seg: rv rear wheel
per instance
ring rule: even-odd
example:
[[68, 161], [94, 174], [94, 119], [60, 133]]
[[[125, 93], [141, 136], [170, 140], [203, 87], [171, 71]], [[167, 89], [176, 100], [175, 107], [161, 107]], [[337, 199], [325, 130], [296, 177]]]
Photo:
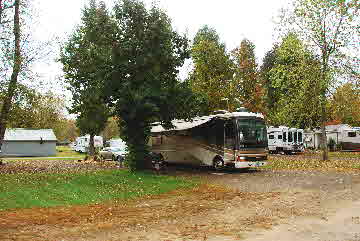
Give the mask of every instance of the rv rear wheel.
[[224, 162], [221, 157], [216, 157], [213, 162], [213, 168], [216, 170], [220, 170], [224, 169], [225, 165], [224, 166]]

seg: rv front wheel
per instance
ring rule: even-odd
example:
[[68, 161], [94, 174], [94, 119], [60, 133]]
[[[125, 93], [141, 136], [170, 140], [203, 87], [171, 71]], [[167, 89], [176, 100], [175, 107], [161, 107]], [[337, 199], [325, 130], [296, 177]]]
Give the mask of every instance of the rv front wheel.
[[224, 160], [223, 162], [222, 158], [218, 157], [216, 157], [213, 162], [213, 168], [216, 170], [220, 170], [224, 169]]

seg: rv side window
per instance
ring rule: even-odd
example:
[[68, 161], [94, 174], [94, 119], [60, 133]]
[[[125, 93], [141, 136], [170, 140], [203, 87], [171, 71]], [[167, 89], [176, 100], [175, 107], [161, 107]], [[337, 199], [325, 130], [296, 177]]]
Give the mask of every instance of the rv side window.
[[282, 135], [278, 135], [278, 139], [281, 140], [283, 138]]
[[203, 125], [196, 127], [192, 129], [191, 130], [189, 134], [195, 139], [207, 145], [214, 145], [221, 146], [221, 148], [223, 148], [224, 142], [224, 123], [220, 121], [216, 121], [216, 122], [207, 123]]
[[293, 142], [293, 135], [292, 134], [294, 133], [290, 132], [288, 134], [288, 142]]
[[287, 133], [283, 133], [283, 142], [286, 142], [287, 141], [286, 134]]
[[225, 123], [225, 148], [233, 150], [235, 146], [235, 135], [236, 133], [234, 123], [231, 121], [229, 121]]
[[356, 132], [348, 132], [348, 137], [356, 137]]
[[269, 139], [274, 139], [276, 137], [273, 135], [269, 135]]
[[302, 133], [300, 132], [298, 132], [298, 142], [303, 142]]

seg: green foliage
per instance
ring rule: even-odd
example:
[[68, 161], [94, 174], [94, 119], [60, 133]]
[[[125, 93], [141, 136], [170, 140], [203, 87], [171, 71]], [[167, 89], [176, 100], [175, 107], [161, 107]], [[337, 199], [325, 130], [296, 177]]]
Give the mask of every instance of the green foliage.
[[193, 103], [199, 99], [194, 96], [186, 83], [179, 82], [177, 78], [178, 68], [182, 66], [185, 59], [189, 57], [188, 42], [187, 36], [182, 36], [172, 29], [171, 22], [166, 13], [154, 4], [148, 11], [142, 2], [134, 0], [122, 0], [114, 8], [118, 31], [112, 46], [112, 67], [111, 76], [105, 79], [107, 103], [113, 106], [115, 114], [120, 121], [120, 125], [122, 138], [127, 142], [129, 153], [126, 160], [132, 171], [143, 168], [145, 164], [145, 160], [148, 156], [148, 141], [150, 133], [150, 124], [155, 121], [160, 121], [169, 128], [172, 119], [189, 119], [197, 113], [198, 107]]
[[276, 125], [284, 125], [302, 128], [319, 126], [320, 115], [319, 110], [321, 107], [320, 102], [321, 90], [320, 86], [321, 72], [321, 65], [296, 35], [291, 33], [284, 38], [282, 43], [277, 49], [275, 53], [275, 62], [267, 73], [268, 81], [267, 85], [271, 92], [271, 96], [275, 98], [269, 106], [272, 106], [268, 114], [268, 118], [271, 124]]
[[231, 105], [231, 109], [234, 109], [235, 99], [237, 96], [236, 84], [233, 80], [233, 64], [228, 53], [226, 51], [225, 45], [221, 43], [218, 35], [214, 29], [204, 26], [197, 33], [194, 39], [194, 42], [191, 50], [191, 54], [194, 64], [194, 69], [190, 74], [189, 81], [194, 92], [202, 95], [209, 103], [207, 110], [207, 112], [219, 109], [228, 109], [227, 103], [224, 98], [227, 98]]
[[[53, 129], [58, 140], [74, 140], [74, 139], [78, 133], [74, 124], [71, 120], [66, 119], [64, 114], [65, 110], [65, 102], [63, 98], [51, 92], [48, 92], [44, 94], [39, 93], [36, 89], [20, 84], [18, 84], [16, 88], [12, 106], [10, 110], [10, 117], [8, 123], [8, 128], [19, 128], [42, 129]], [[0, 90], [0, 109], [5, 94], [5, 90]]]
[[360, 91], [359, 87], [351, 83], [345, 83], [337, 88], [331, 99], [329, 104], [330, 106], [331, 119], [340, 121], [341, 123], [348, 124], [352, 126], [360, 126]]
[[100, 133], [104, 129], [110, 113], [105, 104], [103, 95], [104, 79], [110, 75], [111, 71], [111, 47], [115, 38], [116, 26], [114, 22], [109, 15], [103, 1], [98, 6], [95, 0], [91, 0], [90, 5], [83, 10], [82, 23], [77, 27], [63, 47], [61, 52], [60, 61], [63, 65], [63, 70], [65, 73], [65, 79], [73, 96], [73, 104], [70, 112], [79, 115], [76, 123], [80, 130], [84, 134], [90, 134], [90, 154], [92, 157], [94, 151], [93, 140], [93, 136]]
[[330, 150], [331, 151], [335, 151], [336, 146], [336, 142], [335, 139], [331, 138], [330, 138], [328, 142], [328, 147]]
[[260, 68], [259, 74], [261, 79], [261, 83], [263, 84], [265, 94], [265, 103], [264, 108], [266, 109], [265, 112], [267, 113], [275, 108], [276, 103], [277, 103], [279, 98], [276, 95], [276, 88], [272, 86], [271, 78], [270, 73], [271, 69], [275, 67], [276, 61], [276, 55], [278, 47], [278, 45], [274, 45], [272, 49], [266, 53], [264, 58], [263, 59], [263, 63]]
[[353, 69], [347, 66], [358, 66], [359, 60], [358, 49], [358, 44], [360, 40], [359, 27], [360, 13], [360, 4], [358, 0], [351, 0], [347, 1], [341, 0], [295, 0], [293, 9], [284, 15], [283, 21], [291, 30], [296, 32], [300, 37], [309, 43], [320, 57], [321, 68], [320, 89], [320, 102], [321, 106], [320, 110], [321, 114], [322, 137], [323, 161], [328, 159], [326, 144], [326, 139], [325, 124], [328, 119], [327, 96], [335, 79], [332, 76], [334, 70], [345, 69]]
[[116, 170], [102, 171], [79, 173], [55, 174], [23, 174], [1, 175], [0, 181], [3, 185], [0, 186], [0, 193], [1, 199], [0, 206], [0, 210], [19, 208], [44, 207], [75, 205], [80, 205], [117, 200], [124, 200], [165, 193], [178, 188], [189, 188], [194, 186], [195, 182], [173, 177], [160, 176], [147, 173], [138, 173], [134, 174], [126, 171]]

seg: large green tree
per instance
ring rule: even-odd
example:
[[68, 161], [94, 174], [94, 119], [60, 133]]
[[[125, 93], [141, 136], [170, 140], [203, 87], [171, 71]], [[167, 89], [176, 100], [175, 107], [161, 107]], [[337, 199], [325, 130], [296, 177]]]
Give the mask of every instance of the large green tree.
[[271, 88], [271, 95], [277, 100], [272, 103], [272, 108], [269, 110], [268, 117], [270, 124], [277, 125], [286, 125], [299, 128], [314, 127], [318, 126], [320, 117], [319, 111], [320, 105], [320, 83], [319, 79], [321, 78], [320, 63], [295, 34], [291, 33], [284, 38], [282, 43], [276, 50], [275, 61], [268, 73], [268, 88]]
[[278, 102], [278, 99], [276, 95], [276, 90], [272, 85], [270, 77], [270, 73], [271, 69], [275, 67], [276, 61], [276, 55], [278, 47], [278, 45], [277, 44], [272, 47], [272, 49], [267, 52], [266, 53], [263, 59], [262, 64], [260, 67], [259, 73], [260, 81], [262, 84], [264, 91], [264, 102], [265, 115], [267, 116], [269, 112], [273, 111], [277, 102]]
[[61, 53], [60, 61], [63, 65], [63, 70], [65, 74], [65, 79], [73, 96], [73, 103], [70, 112], [78, 115], [77, 124], [82, 134], [90, 134], [90, 144], [89, 155], [94, 156], [94, 136], [98, 134], [104, 129], [110, 113], [104, 101], [103, 91], [104, 85], [104, 79], [110, 75], [111, 71], [111, 49], [115, 39], [115, 31], [116, 27], [115, 23], [110, 16], [103, 1], [99, 4], [94, 0], [90, 0], [89, 5], [84, 8], [82, 12], [82, 23], [77, 27], [63, 47]]
[[285, 13], [283, 20], [286, 26], [291, 28], [291, 31], [296, 31], [299, 36], [310, 43], [320, 58], [321, 66], [321, 83], [320, 88], [321, 106], [320, 110], [321, 114], [323, 160], [328, 160], [327, 141], [325, 127], [326, 120], [328, 119], [327, 100], [327, 96], [331, 90], [333, 77], [331, 78], [332, 70], [344, 67], [344, 64], [349, 65], [349, 61], [357, 63], [360, 57], [351, 50], [354, 46], [358, 48], [359, 39], [360, 4], [358, 0], [295, 0], [293, 8]]
[[174, 31], [169, 18], [164, 11], [153, 4], [148, 10], [142, 2], [134, 0], [122, 0], [115, 7], [115, 15], [118, 25], [117, 39], [113, 44], [113, 70], [111, 78], [106, 79], [106, 94], [109, 98], [108, 103], [114, 106], [115, 112], [120, 121], [122, 138], [127, 142], [129, 153], [127, 160], [129, 166], [132, 171], [143, 168], [146, 164], [145, 160], [148, 156], [148, 145], [151, 123], [155, 121], [161, 121], [164, 125], [169, 127], [172, 120], [177, 118], [186, 119], [194, 115], [197, 109], [195, 105], [191, 105], [194, 101], [194, 97], [186, 83], [179, 82], [177, 78], [179, 68], [189, 56], [188, 39]]
[[208, 112], [220, 109], [227, 109], [234, 110], [236, 102], [235, 99], [237, 96], [236, 84], [233, 80], [233, 76], [234, 72], [233, 68], [233, 64], [230, 58], [230, 54], [227, 53], [225, 45], [221, 42], [216, 30], [207, 26], [204, 26], [199, 30], [195, 36], [191, 50], [191, 56], [194, 63], [194, 69], [190, 74], [189, 81], [194, 92], [202, 94], [208, 99], [209, 106], [208, 107]]

